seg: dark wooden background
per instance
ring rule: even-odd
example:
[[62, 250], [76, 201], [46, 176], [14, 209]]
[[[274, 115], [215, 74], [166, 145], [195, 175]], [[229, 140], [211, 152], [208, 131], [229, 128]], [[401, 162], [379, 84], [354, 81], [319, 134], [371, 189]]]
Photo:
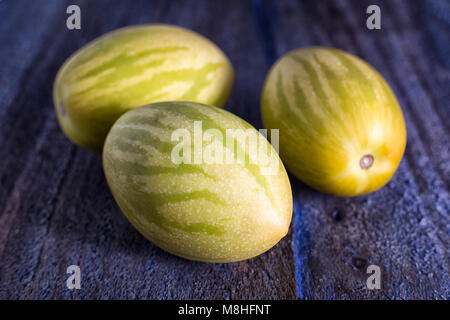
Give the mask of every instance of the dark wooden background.
[[[449, 85], [450, 68], [449, 49], [450, 2], [445, 0], [418, 0], [254, 1], [242, 0], [150, 1], [0, 0], [0, 299], [7, 299], [285, 299], [450, 299], [448, 246], [450, 226]], [[191, 262], [168, 254], [154, 246], [135, 231], [116, 206], [104, 179], [100, 155], [76, 147], [67, 140], [58, 127], [52, 103], [52, 84], [57, 70], [71, 53], [99, 35], [120, 27], [150, 22], [177, 24], [195, 30], [219, 45], [231, 59], [237, 75], [228, 109], [261, 129], [259, 100], [264, 78], [271, 64], [281, 55], [294, 48], [311, 45], [323, 45], [341, 48], [360, 56], [378, 69], [390, 84], [398, 97], [406, 118], [408, 133], [408, 145], [401, 165], [390, 184], [374, 194], [355, 198], [336, 198], [313, 191], [291, 176], [295, 202], [295, 212], [289, 234], [272, 250], [256, 258], [239, 263], [211, 264]], [[66, 7], [71, 4], [79, 4], [82, 15], [82, 30], [66, 30]], [[381, 6], [382, 30], [370, 31], [366, 28], [366, 9], [371, 3]], [[382, 273], [382, 289], [373, 291], [366, 288], [366, 267], [371, 264], [380, 265]], [[82, 274], [82, 290], [69, 291], [66, 287], [66, 267], [79, 264]]]

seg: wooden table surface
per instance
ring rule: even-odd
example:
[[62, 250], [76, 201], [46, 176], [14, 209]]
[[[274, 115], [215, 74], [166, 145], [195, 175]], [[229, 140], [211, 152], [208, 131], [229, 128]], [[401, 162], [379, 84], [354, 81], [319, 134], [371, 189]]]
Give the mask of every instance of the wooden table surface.
[[[177, 1], [0, 0], [0, 299], [381, 299], [449, 299], [450, 163], [449, 146], [450, 2], [444, 0], [290, 1], [207, 0]], [[150, 22], [171, 23], [189, 28], [203, 34], [222, 48], [235, 66], [236, 80], [227, 109], [247, 120], [257, 128], [262, 128], [259, 101], [263, 82], [269, 68], [276, 59], [291, 49], [312, 45], [338, 47], [362, 57], [380, 71], [396, 93], [405, 115], [408, 133], [406, 153], [396, 174], [387, 186], [372, 195], [353, 198], [338, 198], [315, 192], [290, 175], [294, 196], [294, 215], [289, 234], [267, 253], [248, 261], [226, 264], [197, 263], [177, 258], [157, 248], [140, 235], [119, 211], [106, 184], [99, 155], [74, 146], [59, 129], [52, 103], [52, 85], [56, 72], [69, 55], [95, 37], [119, 27]], [[371, 31], [366, 28], [366, 9], [372, 3], [381, 7], [382, 29]], [[82, 289], [73, 291], [66, 288], [66, 268], [73, 264], [81, 267]], [[381, 290], [369, 290], [366, 286], [366, 267], [372, 263], [381, 267]], [[66, 9], [72, 3], [81, 7], [81, 30], [68, 30]]]

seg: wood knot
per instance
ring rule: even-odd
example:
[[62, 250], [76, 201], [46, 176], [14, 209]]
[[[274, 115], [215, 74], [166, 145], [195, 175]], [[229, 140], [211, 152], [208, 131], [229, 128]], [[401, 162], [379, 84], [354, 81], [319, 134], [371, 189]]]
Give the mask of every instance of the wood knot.
[[332, 217], [334, 221], [339, 222], [341, 221], [343, 217], [342, 216], [341, 211], [337, 208], [335, 208], [332, 212]]
[[367, 260], [366, 259], [361, 257], [357, 257], [355, 256], [356, 257], [352, 257], [352, 261], [351, 261], [354, 266], [358, 269], [363, 269], [366, 265], [367, 264]]

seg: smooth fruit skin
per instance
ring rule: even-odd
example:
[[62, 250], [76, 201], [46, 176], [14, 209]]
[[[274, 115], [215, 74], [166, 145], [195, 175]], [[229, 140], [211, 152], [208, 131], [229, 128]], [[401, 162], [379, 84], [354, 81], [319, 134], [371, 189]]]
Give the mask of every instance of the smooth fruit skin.
[[60, 126], [68, 138], [80, 146], [100, 152], [109, 129], [121, 114], [133, 108], [154, 102], [164, 101], [185, 100], [204, 103], [222, 107], [229, 96], [234, 78], [234, 71], [228, 59], [217, 46], [199, 34], [180, 27], [156, 24], [135, 26], [119, 29], [96, 39], [82, 48], [67, 60], [58, 72], [54, 85], [54, 104]]
[[309, 186], [323, 192], [340, 196], [354, 196], [370, 193], [380, 188], [389, 181], [399, 165], [406, 146], [406, 128], [401, 109], [390, 87], [378, 72], [358, 57], [336, 49], [321, 47], [311, 47], [292, 51], [280, 58], [270, 71], [264, 85], [262, 97], [262, 117], [265, 128], [280, 128], [280, 155], [288, 170]]
[[[259, 255], [272, 247], [287, 234], [293, 210], [292, 195], [288, 176], [278, 155], [267, 140], [248, 123], [236, 116], [220, 108], [189, 102], [162, 102], [134, 109], [121, 116], [110, 130], [105, 143], [103, 153], [104, 172], [113, 195], [121, 210], [136, 229], [157, 246], [173, 254], [192, 260], [211, 262], [229, 262], [243, 260]], [[233, 150], [245, 150], [245, 161], [228, 164], [209, 163], [175, 164], [171, 159], [172, 150], [178, 142], [172, 142], [172, 134], [175, 129], [185, 128], [194, 136], [193, 121], [202, 121], [203, 130], [215, 129], [225, 137], [226, 129], [249, 129], [262, 138], [262, 146], [272, 158], [273, 174], [267, 174], [258, 163], [253, 163], [248, 160], [255, 157], [239, 141], [233, 140], [237, 148], [214, 138], [221, 150], [229, 153]], [[204, 155], [208, 144], [204, 143], [202, 150]]]

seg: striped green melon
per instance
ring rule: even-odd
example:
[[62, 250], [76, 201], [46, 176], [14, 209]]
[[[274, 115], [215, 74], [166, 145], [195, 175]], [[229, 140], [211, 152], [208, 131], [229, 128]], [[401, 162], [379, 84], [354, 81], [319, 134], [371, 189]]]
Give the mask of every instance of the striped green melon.
[[233, 82], [234, 72], [229, 60], [219, 48], [201, 35], [182, 28], [168, 25], [142, 25], [120, 29], [102, 36], [82, 48], [66, 61], [57, 74], [54, 86], [54, 103], [61, 128], [72, 141], [85, 148], [100, 151], [110, 127], [121, 114], [135, 107], [154, 102], [184, 100], [204, 103], [222, 107], [228, 98]]
[[381, 75], [365, 62], [355, 56], [336, 49], [320, 47], [312, 47], [291, 51], [277, 61], [271, 70], [265, 82], [262, 97], [262, 115], [265, 128], [280, 128], [280, 155], [289, 170], [302, 181], [314, 188], [327, 193], [343, 196], [352, 196], [369, 193], [378, 189], [388, 182], [400, 163], [406, 144], [406, 129], [401, 109], [392, 91]]
[[[171, 253], [188, 259], [212, 262], [228, 262], [246, 259], [260, 254], [271, 248], [287, 233], [292, 213], [292, 193], [286, 172], [276, 152], [265, 138], [248, 123], [223, 109], [191, 102], [161, 102], [134, 109], [121, 116], [113, 126], [106, 139], [103, 152], [103, 160], [105, 175], [115, 200], [129, 221], [147, 238], [156, 245]], [[173, 140], [173, 133], [180, 128], [191, 134], [194, 142], [196, 120], [200, 121], [205, 137], [208, 130], [213, 129], [201, 148], [190, 147], [192, 158], [199, 153], [206, 154], [208, 146], [212, 146], [232, 158], [241, 150], [244, 161], [229, 163], [199, 161], [179, 164], [173, 161], [172, 153], [181, 140]], [[230, 129], [248, 130], [260, 138], [258, 146], [260, 157], [251, 152], [248, 140], [233, 138], [229, 144], [223, 138]]]

